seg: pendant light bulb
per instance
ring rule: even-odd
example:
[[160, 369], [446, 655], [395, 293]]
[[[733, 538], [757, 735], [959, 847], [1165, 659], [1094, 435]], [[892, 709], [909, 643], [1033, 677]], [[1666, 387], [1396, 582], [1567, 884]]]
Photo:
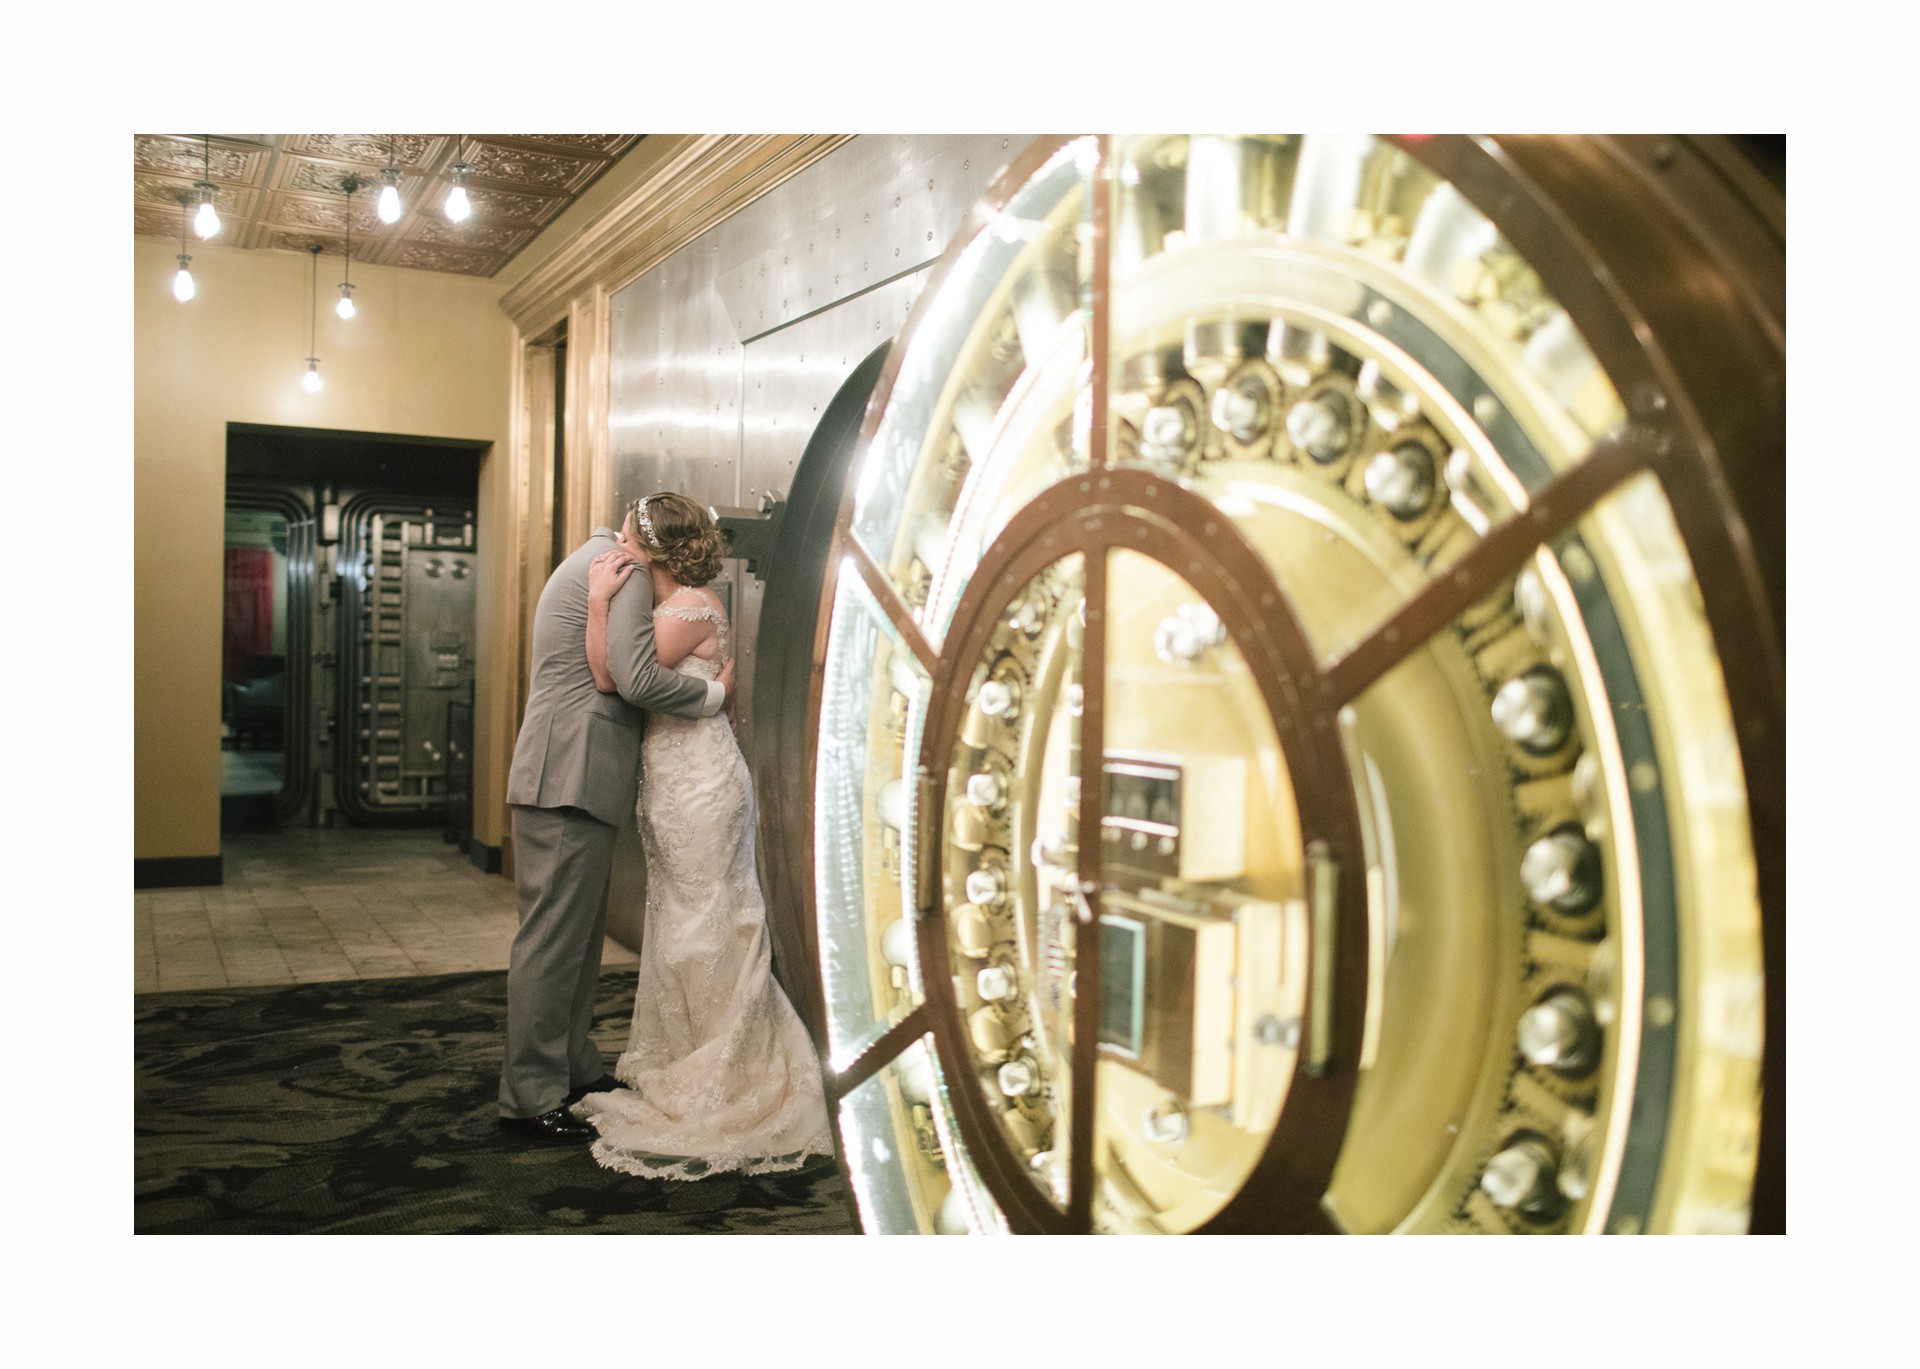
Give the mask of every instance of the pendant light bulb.
[[203, 240], [209, 239], [219, 232], [221, 223], [213, 202], [216, 187], [211, 183], [210, 170], [210, 136], [203, 135], [203, 178], [193, 186], [200, 196], [200, 204], [194, 219], [195, 232]]
[[471, 213], [471, 205], [464, 183], [464, 178], [470, 168], [464, 161], [464, 139], [456, 150], [456, 160], [448, 169], [452, 187], [444, 203], [444, 211], [449, 221], [457, 224], [467, 219]]
[[[321, 244], [315, 243], [308, 246], [311, 262], [309, 309], [310, 343], [310, 352], [317, 352], [317, 279], [318, 259], [322, 249]], [[308, 372], [302, 379], [302, 385], [309, 394], [317, 393], [323, 387], [318, 371], [318, 357], [311, 354], [307, 359]]]
[[346, 202], [343, 217], [344, 234], [343, 251], [343, 279], [340, 285], [341, 296], [335, 307], [336, 315], [343, 320], [349, 320], [355, 316], [356, 310], [351, 297], [353, 286], [350, 279], [351, 261], [351, 238], [353, 211], [353, 197], [360, 185], [358, 177], [348, 176], [343, 182], [342, 187], [346, 195]]
[[397, 184], [397, 174], [392, 168], [381, 170], [382, 187], [377, 201], [376, 212], [382, 222], [390, 224], [397, 222], [402, 214], [402, 206]]
[[210, 239], [220, 231], [221, 223], [213, 202], [213, 188], [210, 184], [202, 183], [199, 187], [201, 191], [201, 202], [194, 218], [194, 231], [203, 240]]
[[179, 198], [182, 210], [181, 251], [177, 256], [179, 267], [173, 282], [173, 294], [177, 301], [184, 303], [192, 299], [195, 293], [195, 285], [190, 270], [191, 257], [187, 252], [187, 206], [190, 201], [188, 196], [182, 194]]

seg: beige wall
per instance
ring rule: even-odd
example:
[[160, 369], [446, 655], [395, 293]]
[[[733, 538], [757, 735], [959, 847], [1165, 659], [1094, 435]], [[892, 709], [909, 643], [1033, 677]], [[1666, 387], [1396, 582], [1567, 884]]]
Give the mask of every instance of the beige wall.
[[219, 691], [226, 424], [240, 422], [485, 440], [494, 445], [481, 459], [478, 520], [480, 554], [474, 831], [488, 845], [501, 845], [511, 726], [498, 656], [514, 647], [509, 422], [515, 342], [494, 281], [409, 270], [355, 265], [357, 318], [342, 322], [331, 312], [342, 261], [322, 256], [317, 351], [326, 388], [311, 396], [299, 384], [308, 354], [309, 261], [302, 255], [193, 245], [197, 297], [183, 306], [170, 295], [178, 243], [135, 238], [135, 858], [211, 856], [219, 851]]

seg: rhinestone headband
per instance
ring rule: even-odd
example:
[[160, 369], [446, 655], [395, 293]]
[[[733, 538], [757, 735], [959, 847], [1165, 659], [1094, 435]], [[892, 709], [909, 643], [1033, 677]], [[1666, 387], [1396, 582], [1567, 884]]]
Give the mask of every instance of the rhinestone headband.
[[646, 508], [650, 495], [636, 500], [633, 506], [633, 514], [638, 528], [647, 543], [651, 546], [658, 547], [660, 543], [648, 516]]

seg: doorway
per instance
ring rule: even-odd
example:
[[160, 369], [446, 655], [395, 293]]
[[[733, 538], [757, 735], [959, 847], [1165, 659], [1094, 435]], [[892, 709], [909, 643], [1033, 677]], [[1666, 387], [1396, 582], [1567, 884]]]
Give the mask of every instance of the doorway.
[[465, 850], [471, 838], [472, 699], [475, 670], [475, 591], [479, 559], [475, 510], [483, 442], [233, 423], [228, 426], [225, 574], [221, 675], [222, 834], [302, 827], [436, 825]]
[[292, 489], [229, 487], [225, 519], [221, 700], [222, 830], [259, 829], [289, 816], [309, 789], [309, 753], [298, 724], [307, 717], [308, 672], [288, 667], [311, 656], [312, 515], [308, 502]]

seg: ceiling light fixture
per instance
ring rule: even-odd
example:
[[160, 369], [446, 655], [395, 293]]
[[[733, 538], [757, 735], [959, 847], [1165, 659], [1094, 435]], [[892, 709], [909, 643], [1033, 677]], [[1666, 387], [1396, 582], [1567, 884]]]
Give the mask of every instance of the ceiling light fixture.
[[449, 169], [452, 187], [445, 201], [444, 210], [449, 221], [457, 224], [467, 219], [471, 213], [471, 205], [464, 184], [464, 176], [472, 170], [460, 154], [464, 147], [459, 145], [455, 162]]
[[342, 188], [346, 195], [345, 232], [343, 280], [340, 285], [341, 296], [335, 307], [336, 314], [344, 321], [355, 317], [356, 309], [351, 297], [353, 286], [350, 280], [352, 199], [361, 184], [357, 177], [350, 175], [343, 179]]
[[402, 214], [402, 204], [397, 186], [398, 172], [394, 164], [397, 139], [390, 134], [389, 164], [379, 172], [382, 187], [377, 202], [377, 213], [382, 222], [390, 224], [398, 221]]
[[179, 197], [182, 210], [182, 251], [177, 257], [179, 267], [173, 282], [173, 293], [176, 300], [183, 303], [191, 300], [196, 293], [195, 284], [190, 271], [191, 256], [187, 254], [187, 228], [188, 220], [187, 209], [192, 200], [190, 194], [182, 193]]
[[[319, 244], [311, 244], [308, 249], [312, 255], [313, 265], [310, 293], [310, 353], [318, 350], [315, 344], [317, 336], [317, 267], [318, 257], [322, 249]], [[317, 356], [309, 354], [307, 374], [302, 378], [302, 386], [308, 393], [317, 393], [322, 387], [322, 381], [318, 371], [319, 362]]]
[[194, 184], [194, 189], [199, 192], [201, 202], [194, 220], [195, 233], [203, 240], [210, 239], [220, 231], [221, 222], [213, 203], [215, 188], [210, 179], [210, 135], [203, 135], [203, 178]]

